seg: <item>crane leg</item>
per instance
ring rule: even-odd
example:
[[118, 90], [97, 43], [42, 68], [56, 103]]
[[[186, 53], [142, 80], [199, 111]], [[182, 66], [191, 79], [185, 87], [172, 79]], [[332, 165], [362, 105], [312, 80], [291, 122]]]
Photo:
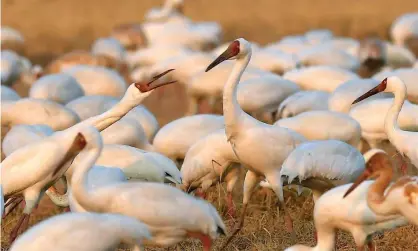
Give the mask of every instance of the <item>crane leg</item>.
[[287, 209], [283, 196], [283, 188], [281, 184], [280, 178], [280, 174], [279, 173], [275, 173], [270, 175], [266, 176], [267, 181], [269, 182], [272, 188], [272, 189], [279, 198], [278, 202], [279, 210], [278, 208], [279, 211], [281, 206], [282, 210], [283, 208], [284, 214], [285, 225], [288, 232], [292, 233], [292, 238], [296, 239], [294, 235], [293, 226], [293, 222], [291, 217]]
[[210, 237], [201, 233], [190, 232], [189, 231], [188, 236], [194, 238], [201, 240], [203, 247], [203, 251], [210, 251], [212, 245], [212, 241]]
[[206, 192], [205, 192], [201, 189], [200, 188], [196, 190], [195, 195], [205, 200], [206, 200], [207, 195]]
[[373, 240], [370, 240], [367, 245], [369, 250], [370, 251], [376, 251], [377, 249], [375, 244]]
[[260, 177], [255, 173], [248, 170], [244, 181], [244, 193], [243, 206], [239, 221], [237, 226], [233, 233], [229, 236], [225, 243], [224, 243], [220, 249], [220, 250], [224, 250], [232, 240], [239, 232], [242, 228], [244, 224], [244, 221], [248, 204], [252, 196], [255, 189], [255, 188], [260, 181]]
[[5, 206], [4, 205], [5, 210], [4, 215], [2, 217], [4, 218], [8, 216], [23, 200], [23, 197], [14, 197], [10, 199], [9, 199]]
[[227, 213], [233, 220], [236, 216], [235, 212], [236, 210], [233, 200], [232, 192], [228, 192], [227, 194], [226, 201], [228, 210]]
[[22, 229], [22, 231], [25, 231], [27, 227], [29, 222], [30, 214], [23, 213], [15, 227], [13, 229], [10, 235], [9, 242], [12, 244], [18, 235], [20, 229]]

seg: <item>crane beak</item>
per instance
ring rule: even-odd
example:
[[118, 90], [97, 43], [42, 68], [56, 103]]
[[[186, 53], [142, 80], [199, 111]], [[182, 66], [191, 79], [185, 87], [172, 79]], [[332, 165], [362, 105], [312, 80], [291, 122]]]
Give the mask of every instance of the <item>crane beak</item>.
[[151, 91], [152, 90], [158, 88], [162, 86], [168, 85], [174, 83], [178, 82], [176, 81], [172, 81], [160, 83], [156, 83], [154, 82], [164, 76], [170, 72], [174, 70], [175, 69], [170, 69], [153, 77], [151, 81], [147, 83], [143, 83], [139, 82], [134, 83], [135, 85], [142, 93]]
[[344, 195], [343, 198], [345, 198], [347, 196], [359, 186], [362, 182], [366, 180], [370, 177], [372, 173], [368, 170], [366, 169], [356, 180], [353, 184], [347, 191]]
[[352, 104], [355, 104], [365, 99], [378, 93], [382, 92], [386, 89], [387, 83], [387, 78], [385, 78], [381, 83], [364, 94], [359, 97], [355, 100], [354, 100]]
[[226, 50], [219, 56], [206, 68], [205, 72], [207, 72], [216, 66], [224, 61], [229, 59], [239, 54], [240, 50], [239, 48], [240, 44], [239, 41], [233, 41]]

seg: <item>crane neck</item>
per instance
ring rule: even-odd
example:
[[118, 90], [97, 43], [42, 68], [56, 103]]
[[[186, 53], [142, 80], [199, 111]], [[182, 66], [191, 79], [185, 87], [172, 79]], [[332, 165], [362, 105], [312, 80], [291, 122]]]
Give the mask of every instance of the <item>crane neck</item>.
[[383, 214], [383, 215], [392, 213], [393, 205], [390, 201], [386, 200], [387, 195], [384, 194], [387, 188], [390, 184], [393, 176], [393, 171], [391, 166], [386, 166], [388, 164], [384, 164], [385, 166], [376, 180], [370, 187], [368, 191], [368, 195], [367, 202], [369, 207], [375, 212], [379, 214]]
[[238, 127], [240, 123], [241, 118], [247, 114], [241, 109], [237, 99], [238, 85], [241, 77], [250, 61], [251, 57], [251, 50], [244, 57], [237, 59], [235, 63], [227, 81], [224, 87], [223, 94], [223, 111], [225, 123], [225, 131], [229, 139], [234, 135], [238, 133]]
[[390, 141], [392, 142], [396, 138], [396, 134], [402, 131], [399, 127], [398, 124], [398, 118], [403, 105], [406, 98], [406, 90], [405, 85], [400, 85], [393, 91], [394, 97], [394, 101], [387, 114], [385, 118], [385, 130], [387, 134]]
[[98, 131], [102, 131], [121, 119], [124, 116], [131, 110], [139, 104], [132, 102], [127, 102], [123, 99], [119, 102], [109, 110], [99, 115], [92, 117], [81, 122], [78, 124], [84, 126], [89, 125], [94, 126]]
[[84, 208], [88, 211], [93, 211], [97, 212], [101, 208], [105, 206], [100, 204], [101, 201], [97, 198], [94, 197], [94, 193], [89, 193], [87, 181], [87, 173], [89, 170], [95, 163], [100, 154], [101, 149], [97, 148], [91, 148], [93, 149], [84, 150], [78, 155], [79, 160], [75, 163], [73, 175], [71, 179], [71, 189], [74, 199]]

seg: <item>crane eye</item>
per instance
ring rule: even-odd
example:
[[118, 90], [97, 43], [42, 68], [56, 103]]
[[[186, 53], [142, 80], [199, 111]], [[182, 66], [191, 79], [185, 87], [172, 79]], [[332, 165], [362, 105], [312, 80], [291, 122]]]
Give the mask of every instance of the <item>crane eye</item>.
[[169, 174], [169, 173], [165, 172], [165, 176], [173, 177]]

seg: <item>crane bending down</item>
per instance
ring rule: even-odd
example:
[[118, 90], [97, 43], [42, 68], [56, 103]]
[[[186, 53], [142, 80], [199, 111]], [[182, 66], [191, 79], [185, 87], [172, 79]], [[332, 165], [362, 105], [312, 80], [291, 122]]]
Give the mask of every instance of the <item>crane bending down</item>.
[[145, 224], [130, 217], [116, 214], [78, 213], [65, 213], [50, 218], [37, 224], [19, 237], [11, 246], [10, 251], [24, 251], [28, 250], [35, 251], [54, 250], [69, 251], [73, 250], [84, 251], [100, 251], [115, 250], [121, 242], [132, 247], [134, 251], [140, 251], [142, 246], [142, 240], [151, 238], [150, 232]]
[[370, 237], [376, 232], [395, 228], [401, 226], [405, 225], [409, 222], [405, 218], [399, 215], [395, 215], [385, 216], [376, 214], [368, 207], [366, 198], [367, 192], [373, 181], [365, 181], [359, 187], [343, 200], [343, 196], [352, 184], [351, 183], [331, 189], [320, 197], [315, 204], [314, 213], [314, 220], [318, 238], [317, 244], [314, 248], [299, 244], [288, 248], [284, 251], [335, 251], [336, 229], [341, 229], [351, 233], [357, 246], [357, 251], [364, 251], [366, 246], [371, 250], [375, 250], [375, 246]]
[[407, 176], [402, 177], [396, 183], [391, 183], [393, 175], [393, 168], [387, 153], [379, 149], [375, 149], [372, 154], [370, 161], [365, 170], [358, 178], [349, 189], [344, 196], [345, 197], [351, 193], [364, 181], [369, 178], [376, 178], [376, 180], [370, 187], [367, 193], [367, 203], [370, 208], [375, 214], [388, 216], [390, 215], [401, 214], [414, 224], [418, 226], [418, 176], [413, 177]]
[[416, 132], [405, 131], [399, 128], [397, 121], [401, 110], [406, 98], [406, 86], [400, 78], [396, 76], [392, 76], [384, 79], [381, 83], [358, 98], [352, 103], [355, 104], [371, 96], [381, 92], [388, 92], [394, 94], [394, 101], [385, 118], [385, 130], [389, 140], [404, 157], [408, 157], [413, 165], [418, 169], [418, 133]]
[[20, 228], [26, 229], [29, 222], [29, 218], [32, 211], [37, 205], [42, 197], [45, 190], [65, 173], [69, 165], [69, 161], [77, 155], [84, 147], [78, 134], [79, 131], [67, 129], [67, 130], [60, 132], [48, 137], [43, 140], [26, 146], [14, 152], [1, 163], [1, 184], [5, 201], [11, 198], [5, 206], [6, 208], [9, 203], [13, 203], [17, 206], [16, 200], [23, 201], [19, 196], [24, 196], [25, 204], [23, 214], [10, 234], [10, 242], [13, 242], [17, 235]]
[[144, 241], [144, 245], [153, 245], [165, 247], [175, 244], [188, 237], [198, 238], [202, 240], [205, 251], [210, 249], [212, 240], [216, 238], [221, 234], [225, 234], [225, 226], [215, 208], [207, 202], [193, 197], [184, 193], [178, 189], [164, 184], [147, 182], [124, 182], [90, 190], [86, 186], [86, 174], [96, 161], [99, 156], [103, 146], [102, 140], [99, 132], [93, 127], [89, 127], [89, 132], [84, 134], [84, 139], [87, 145], [84, 150], [79, 154], [77, 164], [71, 182], [72, 193], [76, 201], [84, 208], [89, 211], [112, 213], [117, 213], [133, 217], [145, 223], [149, 227], [153, 239]]
[[[304, 136], [295, 137], [296, 133], [288, 129], [277, 126], [269, 125], [255, 119], [243, 111], [237, 101], [237, 93], [239, 81], [247, 66], [250, 61], [252, 51], [250, 43], [241, 37], [231, 43], [227, 49], [207, 67], [206, 72], [210, 70], [222, 62], [229, 59], [236, 59], [234, 66], [224, 87], [223, 96], [223, 109], [227, 139], [231, 145], [234, 152], [241, 163], [249, 168], [244, 181], [244, 188], [243, 211], [239, 225], [237, 229], [226, 242], [224, 247], [228, 244], [233, 237], [242, 227], [246, 209], [251, 195], [261, 178], [265, 177], [271, 185], [276, 195], [280, 195], [280, 169], [284, 160], [300, 141]], [[288, 230], [292, 231], [290, 215], [282, 204], [285, 214], [285, 218], [288, 226]]]

